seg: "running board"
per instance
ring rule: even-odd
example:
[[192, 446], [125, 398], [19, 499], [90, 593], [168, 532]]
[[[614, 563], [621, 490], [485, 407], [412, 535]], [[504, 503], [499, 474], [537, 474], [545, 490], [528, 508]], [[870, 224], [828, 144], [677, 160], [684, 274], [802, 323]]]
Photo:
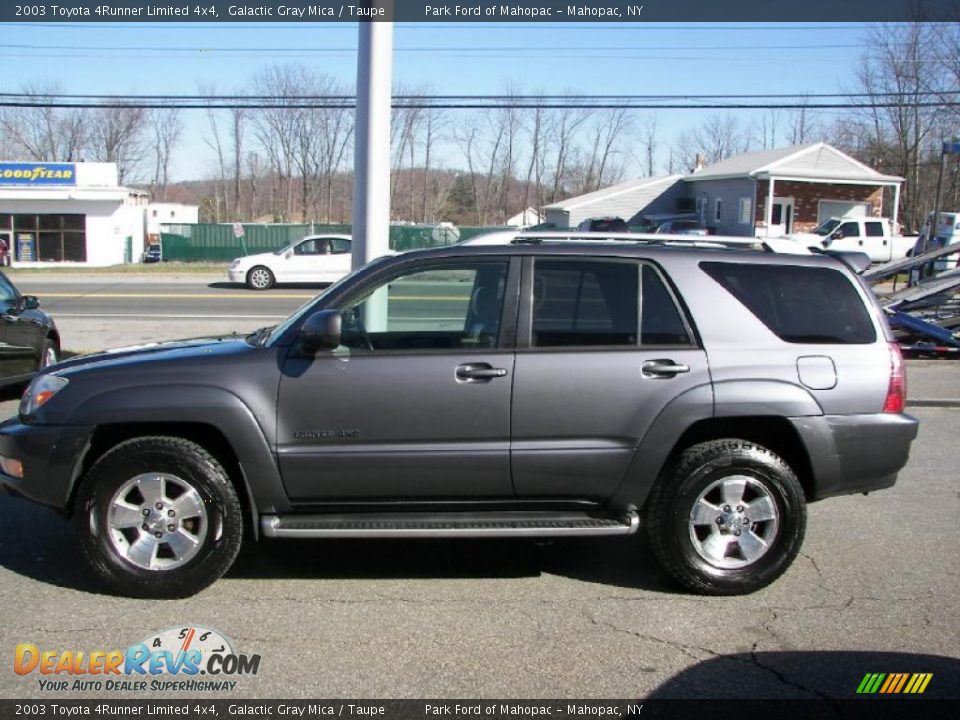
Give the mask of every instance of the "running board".
[[584, 513], [539, 511], [535, 512], [510, 511], [483, 513], [472, 512], [422, 513], [369, 513], [316, 515], [261, 516], [261, 530], [264, 537], [277, 538], [411, 538], [434, 537], [550, 537], [628, 535], [635, 533], [639, 525], [639, 517], [634, 509], [618, 517], [593, 515]]

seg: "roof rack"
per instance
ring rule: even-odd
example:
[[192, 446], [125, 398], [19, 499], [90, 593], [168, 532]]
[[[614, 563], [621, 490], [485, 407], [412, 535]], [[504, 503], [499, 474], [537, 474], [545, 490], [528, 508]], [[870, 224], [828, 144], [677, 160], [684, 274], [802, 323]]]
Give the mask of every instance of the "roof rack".
[[732, 250], [738, 249], [759, 250], [766, 252], [788, 252], [792, 254], [809, 254], [809, 250], [792, 240], [777, 240], [752, 237], [724, 236], [709, 235], [703, 236], [657, 233], [558, 232], [554, 231], [520, 232], [511, 240], [511, 244], [536, 244], [573, 242], [602, 244], [625, 243], [648, 245], [690, 247], [694, 248]]

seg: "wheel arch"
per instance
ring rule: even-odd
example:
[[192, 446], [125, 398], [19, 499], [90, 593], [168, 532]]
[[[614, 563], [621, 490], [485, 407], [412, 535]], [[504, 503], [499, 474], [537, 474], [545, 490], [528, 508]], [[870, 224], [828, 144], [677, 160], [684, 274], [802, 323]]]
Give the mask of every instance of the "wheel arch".
[[729, 437], [750, 441], [766, 447], [782, 457], [794, 470], [808, 499], [816, 498], [816, 475], [807, 445], [790, 417], [822, 416], [822, 411], [810, 395], [796, 386], [781, 382], [750, 381], [746, 382], [715, 383], [692, 389], [674, 399], [660, 414], [644, 435], [618, 488], [609, 501], [610, 506], [621, 508], [645, 506], [657, 482], [674, 467], [682, 451], [698, 442]]
[[732, 416], [704, 419], [693, 423], [678, 439], [670, 451], [658, 474], [661, 477], [673, 469], [686, 449], [699, 443], [727, 438], [741, 439], [764, 447], [775, 453], [788, 464], [797, 476], [808, 500], [814, 496], [816, 488], [812, 463], [806, 447], [794, 425], [784, 416]]
[[224, 433], [214, 425], [201, 422], [143, 422], [139, 423], [110, 423], [96, 426], [74, 472], [66, 510], [68, 515], [73, 515], [77, 492], [81, 480], [104, 454], [117, 445], [128, 440], [145, 437], [173, 437], [193, 442], [205, 449], [221, 464], [235, 488], [242, 507], [247, 531], [253, 539], [259, 539], [259, 512], [249, 480], [237, 453]]

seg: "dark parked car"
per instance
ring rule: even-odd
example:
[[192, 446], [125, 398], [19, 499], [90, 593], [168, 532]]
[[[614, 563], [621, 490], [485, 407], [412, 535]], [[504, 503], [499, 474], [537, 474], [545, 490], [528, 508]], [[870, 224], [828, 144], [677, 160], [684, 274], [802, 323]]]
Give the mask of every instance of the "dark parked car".
[[[628, 536], [644, 525], [650, 544], [635, 544], [636, 552], [651, 551], [676, 581], [694, 592], [729, 595], [750, 592], [773, 582], [790, 566], [802, 545], [809, 501], [889, 488], [906, 462], [918, 425], [904, 410], [906, 380], [900, 352], [872, 295], [846, 264], [830, 257], [694, 246], [682, 239], [561, 242], [521, 235], [516, 244], [451, 246], [378, 259], [334, 285], [277, 326], [240, 338], [187, 341], [75, 358], [37, 376], [23, 396], [19, 416], [0, 425], [0, 483], [15, 492], [73, 516], [83, 552], [96, 576], [116, 592], [143, 597], [182, 597], [210, 585], [232, 565], [243, 538], [339, 538]], [[821, 542], [846, 542], [840, 526], [820, 528]]]
[[659, 234], [671, 234], [701, 236], [707, 236], [710, 231], [697, 220], [671, 220], [663, 223], [654, 231]]
[[58, 362], [60, 354], [60, 339], [58, 331], [52, 318], [39, 308], [39, 299], [30, 295], [22, 295], [4, 274], [0, 271], [0, 388], [26, 382], [34, 372]]
[[162, 261], [162, 247], [158, 244], [150, 244], [148, 247], [143, 256], [142, 262], [146, 264], [151, 263], [157, 263]]
[[629, 228], [625, 220], [619, 217], [597, 217], [583, 220], [576, 229], [580, 232], [611, 232], [624, 233], [629, 232]]

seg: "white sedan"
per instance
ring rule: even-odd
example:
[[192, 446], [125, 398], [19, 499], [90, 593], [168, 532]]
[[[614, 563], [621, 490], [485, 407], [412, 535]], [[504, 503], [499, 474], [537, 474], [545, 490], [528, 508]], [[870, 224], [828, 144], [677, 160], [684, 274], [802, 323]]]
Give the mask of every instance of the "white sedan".
[[228, 277], [231, 282], [242, 283], [255, 290], [265, 290], [277, 283], [333, 283], [350, 272], [352, 247], [350, 235], [324, 235], [320, 236], [309, 236], [275, 252], [250, 255], [235, 259], [228, 268]]

